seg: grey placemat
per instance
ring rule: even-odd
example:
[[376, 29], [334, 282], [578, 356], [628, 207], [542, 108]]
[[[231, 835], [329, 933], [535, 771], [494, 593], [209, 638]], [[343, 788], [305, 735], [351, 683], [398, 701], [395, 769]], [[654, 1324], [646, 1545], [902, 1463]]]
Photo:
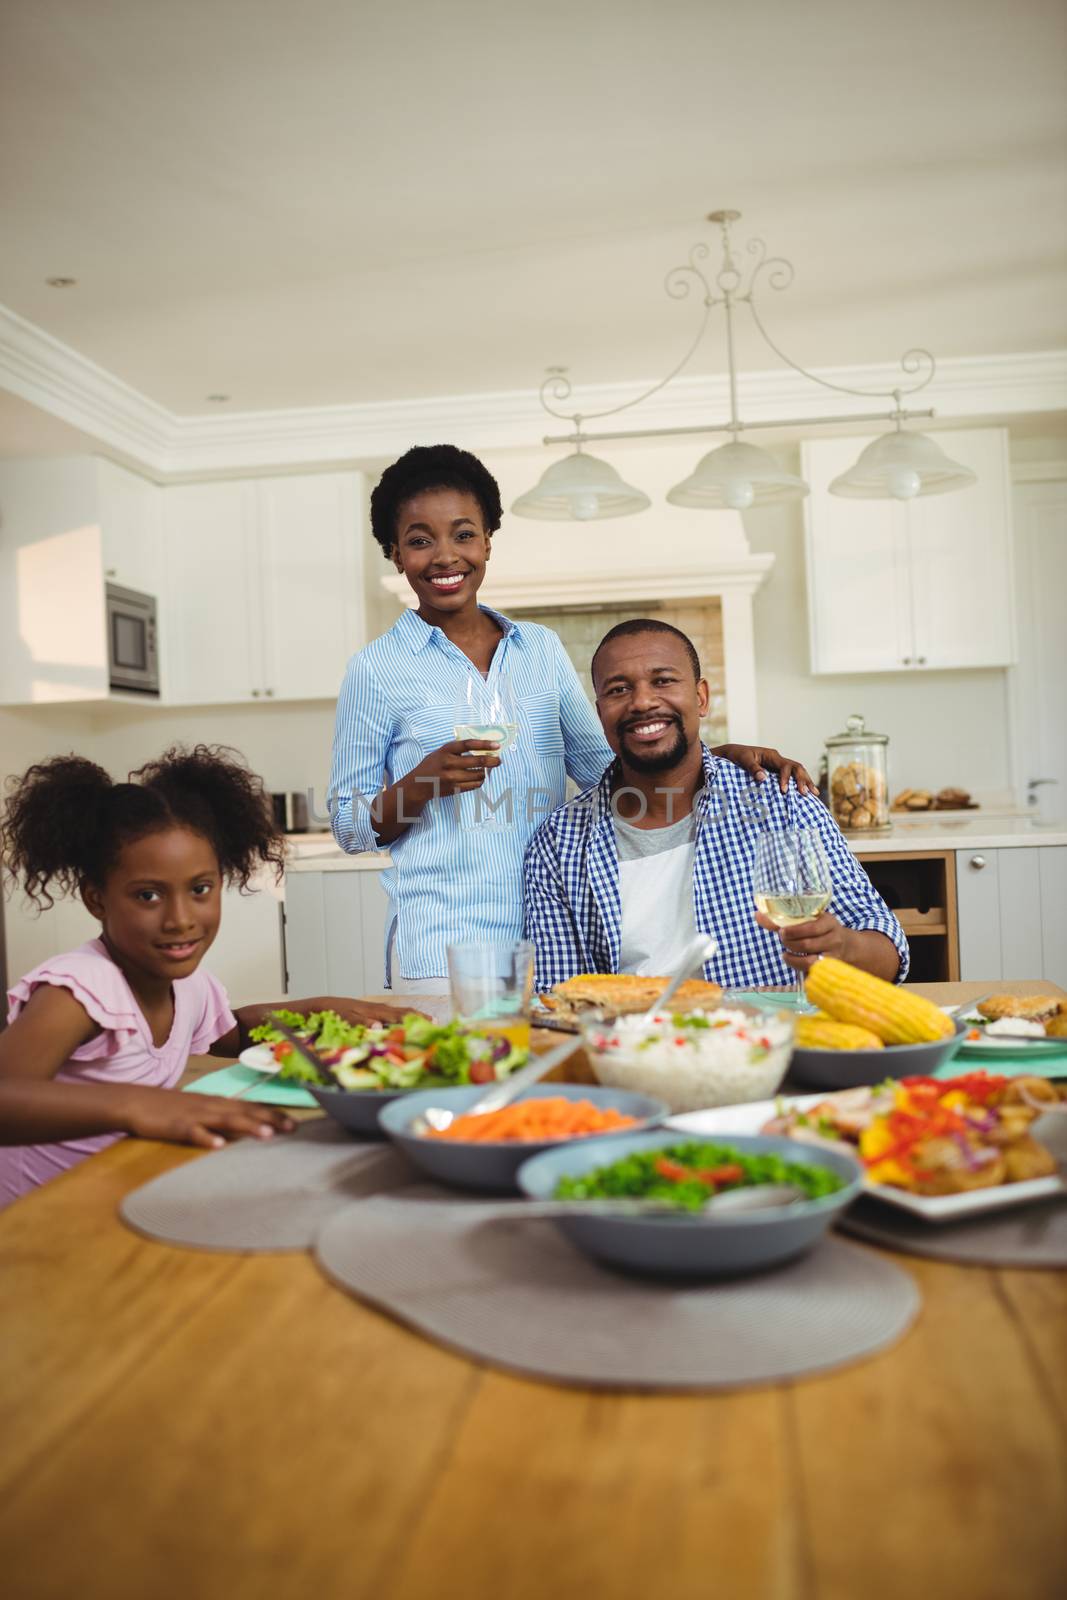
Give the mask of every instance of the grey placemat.
[[358, 1140], [327, 1117], [302, 1124], [295, 1132], [266, 1141], [247, 1139], [160, 1176], [125, 1197], [119, 1209], [123, 1219], [139, 1232], [166, 1243], [216, 1250], [278, 1251], [310, 1248], [323, 1220], [361, 1194], [383, 1190], [410, 1180], [410, 1169], [402, 1157], [380, 1142]]
[[938, 1260], [977, 1265], [1034, 1268], [1067, 1267], [1067, 1200], [1060, 1198], [954, 1223], [932, 1224], [873, 1199], [857, 1200], [838, 1223], [839, 1228], [868, 1242]]
[[464, 1355], [551, 1381], [591, 1386], [685, 1389], [728, 1388], [776, 1381], [828, 1370], [874, 1353], [899, 1339], [917, 1314], [920, 1296], [910, 1276], [891, 1263], [832, 1238], [796, 1262], [757, 1277], [707, 1285], [646, 1284], [599, 1267], [571, 1247], [549, 1221], [487, 1220], [480, 1202], [421, 1197], [407, 1190], [350, 1204], [325, 1222], [315, 1244], [316, 1257], [328, 1275], [355, 1294]]

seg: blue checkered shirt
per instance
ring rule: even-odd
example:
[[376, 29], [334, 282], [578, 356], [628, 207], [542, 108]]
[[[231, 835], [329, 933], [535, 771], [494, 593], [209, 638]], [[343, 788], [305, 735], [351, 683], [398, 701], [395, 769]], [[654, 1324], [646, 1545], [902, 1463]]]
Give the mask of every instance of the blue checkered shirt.
[[[903, 982], [909, 967], [908, 944], [899, 923], [875, 889], [824, 806], [815, 797], [798, 795], [792, 783], [784, 796], [775, 780], [756, 785], [740, 768], [718, 760], [702, 745], [705, 785], [693, 803], [697, 824], [693, 886], [695, 926], [717, 940], [716, 956], [704, 966], [704, 977], [730, 988], [791, 984], [794, 974], [784, 961], [779, 935], [756, 925], [752, 883], [755, 843], [761, 829], [812, 827], [820, 833], [833, 879], [832, 913], [848, 928], [881, 932], [895, 945], [901, 961], [896, 981]], [[598, 784], [554, 811], [532, 836], [524, 860], [525, 929], [536, 948], [536, 984], [543, 991], [576, 974], [619, 971], [621, 916], [618, 857], [611, 801], [615, 765], [610, 765]]]

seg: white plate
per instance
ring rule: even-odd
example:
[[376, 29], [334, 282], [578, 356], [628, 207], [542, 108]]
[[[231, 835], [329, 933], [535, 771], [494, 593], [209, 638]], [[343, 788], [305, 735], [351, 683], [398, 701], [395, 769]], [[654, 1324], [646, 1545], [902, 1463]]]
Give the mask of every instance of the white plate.
[[[978, 1040], [970, 1040], [965, 1036], [960, 1048], [970, 1052], [994, 1054], [1001, 1051], [1024, 1052], [1031, 1050], [1036, 1054], [1067, 1049], [1067, 1038], [1040, 1037], [1036, 1035], [1004, 1036], [987, 1037], [984, 1033]], [[988, 1020], [975, 1011], [960, 1013], [960, 1017], [970, 1028], [983, 1028]], [[951, 1013], [953, 1008], [941, 1007], [947, 1013]]]
[[[866, 1185], [866, 1194], [932, 1223], [949, 1222], [1061, 1195], [1067, 1195], [1067, 1183], [1062, 1175], [1052, 1176], [953, 1195], [930, 1197], [885, 1185]], [[697, 1136], [759, 1133], [763, 1124], [776, 1114], [778, 1101], [764, 1101], [673, 1116], [664, 1125]], [[1056, 1115], [1036, 1119], [1031, 1130], [1063, 1163], [1067, 1157], [1067, 1118]], [[809, 1107], [828, 1099], [827, 1093], [792, 1097], [781, 1102], [788, 1109]], [[796, 1141], [802, 1151], [803, 1141]]]
[[1007, 1051], [1015, 1055], [1032, 1054], [1036, 1057], [1067, 1050], [1067, 1039], [1031, 1036], [1007, 1036], [989, 1037], [985, 1036], [972, 1040], [965, 1035], [959, 1049], [972, 1053], [993, 1055]]
[[280, 1069], [280, 1064], [274, 1057], [271, 1046], [265, 1043], [259, 1043], [240, 1052], [238, 1059], [241, 1064], [265, 1074], [276, 1074]]

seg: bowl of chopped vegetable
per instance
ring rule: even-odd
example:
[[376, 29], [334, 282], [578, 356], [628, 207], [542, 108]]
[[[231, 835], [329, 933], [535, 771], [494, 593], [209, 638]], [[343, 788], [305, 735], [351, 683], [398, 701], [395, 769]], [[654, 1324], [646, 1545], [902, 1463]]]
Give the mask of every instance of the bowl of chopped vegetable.
[[[643, 1276], [669, 1278], [709, 1278], [746, 1273], [779, 1265], [812, 1248], [862, 1189], [864, 1172], [848, 1151], [811, 1147], [799, 1154], [796, 1144], [777, 1136], [731, 1136], [728, 1142], [695, 1139], [663, 1129], [585, 1146], [574, 1144], [529, 1158], [518, 1170], [519, 1189], [530, 1199], [574, 1202], [575, 1215], [559, 1217], [554, 1224], [579, 1250], [608, 1265]], [[765, 1184], [791, 1184], [802, 1190], [805, 1197], [764, 1209], [732, 1212], [702, 1209], [713, 1196]], [[612, 1201], [655, 1200], [664, 1202], [664, 1211], [641, 1215], [612, 1214], [602, 1208]], [[598, 1209], [582, 1214], [581, 1205], [596, 1201]]]
[[783, 1080], [792, 1052], [794, 1019], [790, 1012], [761, 1010], [741, 1003], [706, 1011], [658, 1014], [653, 1016], [590, 1014], [579, 1019], [586, 1055], [599, 1083], [652, 1094], [664, 1101], [672, 1114], [771, 1098]]
[[[514, 1192], [518, 1169], [531, 1155], [573, 1141], [594, 1143], [601, 1148], [612, 1148], [617, 1138], [658, 1124], [667, 1112], [662, 1102], [643, 1095], [585, 1085], [551, 1083], [532, 1086], [498, 1112], [468, 1118], [461, 1114], [482, 1095], [479, 1087], [425, 1091], [382, 1107], [378, 1117], [382, 1129], [415, 1165], [440, 1182], [457, 1188], [495, 1192]], [[434, 1106], [456, 1113], [453, 1122], [441, 1133], [419, 1131], [424, 1110]]]
[[498, 1035], [482, 1034], [456, 1021], [441, 1024], [413, 1013], [405, 1016], [402, 1025], [371, 1027], [347, 1022], [332, 1010], [303, 1016], [279, 1010], [278, 1018], [302, 1037], [320, 1063], [317, 1071], [269, 1022], [251, 1030], [250, 1038], [268, 1045], [279, 1064], [278, 1078], [305, 1086], [323, 1109], [351, 1133], [380, 1137], [378, 1113], [385, 1105], [416, 1090], [475, 1086], [475, 1095], [525, 1064], [529, 1054]]

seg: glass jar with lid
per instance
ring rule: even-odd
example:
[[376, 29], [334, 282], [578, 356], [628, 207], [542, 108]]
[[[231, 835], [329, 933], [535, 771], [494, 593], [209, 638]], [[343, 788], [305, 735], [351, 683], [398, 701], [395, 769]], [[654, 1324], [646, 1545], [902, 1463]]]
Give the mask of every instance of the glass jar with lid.
[[829, 801], [831, 813], [840, 828], [848, 833], [886, 831], [890, 828], [887, 751], [888, 736], [867, 730], [863, 716], [855, 714], [848, 718], [846, 730], [825, 740], [829, 773]]

